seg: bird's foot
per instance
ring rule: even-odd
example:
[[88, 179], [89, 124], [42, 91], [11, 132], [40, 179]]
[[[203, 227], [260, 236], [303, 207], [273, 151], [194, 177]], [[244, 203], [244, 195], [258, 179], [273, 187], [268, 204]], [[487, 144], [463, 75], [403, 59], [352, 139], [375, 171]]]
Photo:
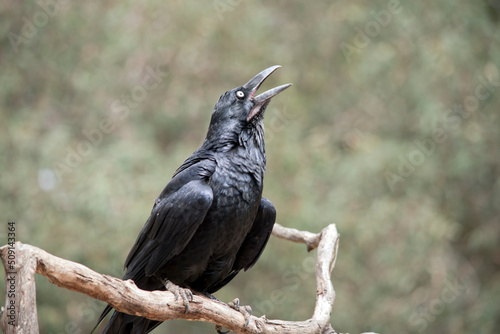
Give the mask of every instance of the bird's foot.
[[187, 288], [183, 288], [175, 284], [168, 280], [163, 280], [164, 285], [167, 291], [168, 291], [172, 292], [175, 296], [175, 300], [176, 300], [180, 297], [183, 299], [185, 308], [185, 313], [186, 315], [189, 311], [189, 300], [193, 302], [193, 294], [191, 290]]
[[235, 298], [232, 302], [228, 303], [228, 306], [243, 314], [245, 318], [245, 323], [244, 327], [246, 328], [248, 325], [252, 314], [252, 310], [250, 306], [246, 305], [240, 305], [240, 302], [238, 298]]
[[[238, 298], [235, 298], [233, 301], [227, 304], [230, 307], [243, 314], [245, 318], [245, 323], [244, 327], [246, 328], [248, 326], [250, 318], [252, 314], [252, 310], [250, 306], [247, 305], [241, 306]], [[230, 332], [229, 330], [227, 331], [223, 331], [223, 327], [219, 325], [216, 325], [215, 328], [218, 334], [226, 334]], [[211, 299], [218, 301], [222, 303], [219, 299], [212, 295], [208, 293], [205, 292], [202, 294]]]

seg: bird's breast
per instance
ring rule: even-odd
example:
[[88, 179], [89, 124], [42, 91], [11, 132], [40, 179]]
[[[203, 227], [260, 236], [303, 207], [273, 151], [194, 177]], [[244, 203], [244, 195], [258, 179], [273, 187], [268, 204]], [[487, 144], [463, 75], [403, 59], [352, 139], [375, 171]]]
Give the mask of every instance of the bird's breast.
[[[223, 163], [218, 165], [209, 182], [214, 194], [213, 199], [212, 206], [207, 218], [215, 232], [217, 240], [223, 240], [226, 247], [232, 245], [238, 249], [244, 238], [250, 229], [256, 216], [262, 194], [262, 183], [257, 182], [253, 173], [239, 170], [231, 163]], [[220, 251], [228, 251], [228, 247], [226, 249]]]
[[254, 206], [260, 202], [262, 192], [262, 188], [256, 180], [254, 174], [219, 168], [218, 168], [211, 178], [209, 183], [213, 190], [214, 196], [212, 207], [226, 215], [230, 213], [237, 216], [250, 214], [249, 210]]

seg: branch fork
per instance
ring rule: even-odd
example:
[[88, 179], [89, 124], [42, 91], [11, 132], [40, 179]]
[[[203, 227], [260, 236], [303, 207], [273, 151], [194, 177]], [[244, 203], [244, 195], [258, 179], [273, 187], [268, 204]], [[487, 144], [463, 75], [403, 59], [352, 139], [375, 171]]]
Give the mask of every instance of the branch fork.
[[279, 238], [306, 244], [308, 251], [318, 248], [316, 270], [317, 289], [314, 313], [310, 319], [303, 321], [270, 320], [265, 317], [250, 316], [249, 323], [245, 327], [245, 316], [227, 305], [203, 296], [195, 295], [189, 305], [189, 311], [186, 315], [183, 301], [167, 291], [147, 291], [139, 289], [132, 280], [124, 281], [118, 278], [98, 273], [83, 265], [54, 256], [39, 248], [19, 242], [15, 244], [16, 263], [13, 268], [8, 264], [8, 245], [0, 247], [0, 255], [5, 269], [6, 303], [2, 310], [1, 326], [4, 334], [19, 333], [39, 333], [36, 306], [35, 272], [44, 276], [52, 283], [64, 288], [82, 293], [109, 304], [118, 311], [160, 321], [179, 319], [209, 322], [238, 334], [263, 333], [285, 334], [302, 333], [335, 334], [330, 324], [330, 316], [335, 298], [335, 293], [330, 277], [336, 259], [339, 237], [335, 224], [328, 225], [319, 234], [287, 228], [275, 223], [273, 235]]

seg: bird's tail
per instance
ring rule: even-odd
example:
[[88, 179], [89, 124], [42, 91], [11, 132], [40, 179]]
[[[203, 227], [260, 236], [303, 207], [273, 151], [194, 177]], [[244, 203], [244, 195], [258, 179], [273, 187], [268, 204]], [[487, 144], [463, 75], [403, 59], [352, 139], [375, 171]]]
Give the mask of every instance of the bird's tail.
[[[102, 334], [144, 334], [148, 333], [158, 326], [162, 322], [158, 321], [150, 320], [146, 318], [130, 315], [123, 313], [115, 311], [111, 317]], [[108, 305], [104, 310], [99, 319], [96, 325], [91, 333], [94, 333], [106, 316], [112, 309], [112, 307]]]
[[112, 307], [109, 305], [108, 304], [101, 314], [97, 322], [97, 323], [93, 329], [91, 330], [90, 334], [94, 334], [96, 330], [99, 326], [108, 313], [112, 310]]

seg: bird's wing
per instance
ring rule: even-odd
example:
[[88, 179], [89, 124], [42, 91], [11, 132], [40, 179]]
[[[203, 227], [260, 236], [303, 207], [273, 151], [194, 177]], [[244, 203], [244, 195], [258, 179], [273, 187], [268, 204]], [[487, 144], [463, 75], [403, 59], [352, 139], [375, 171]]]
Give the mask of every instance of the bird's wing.
[[233, 268], [233, 270], [249, 269], [256, 263], [263, 251], [269, 239], [276, 219], [276, 211], [272, 203], [267, 198], [262, 198], [257, 215], [251, 228], [238, 252]]
[[[150, 216], [142, 229], [125, 262], [127, 271], [123, 279], [138, 279], [142, 277], [151, 275], [171, 258], [182, 250], [189, 241], [205, 217], [207, 212], [211, 205], [213, 197], [212, 189], [207, 185], [207, 181], [215, 167], [213, 159], [209, 158], [203, 161], [199, 159], [190, 159], [195, 161], [182, 170], [177, 172], [156, 201]], [[92, 332], [93, 333], [105, 317], [113, 308], [108, 305], [103, 312]], [[150, 331], [160, 323], [151, 322], [147, 327]], [[111, 318], [118, 322], [119, 318]]]
[[211, 188], [204, 179], [187, 180], [192, 179], [192, 171], [187, 170], [182, 173], [177, 174], [167, 186], [156, 201], [150, 216], [139, 235], [125, 262], [127, 272], [124, 279], [135, 279], [144, 275], [151, 276], [169, 260], [182, 251], [203, 221], [212, 203], [213, 193]]
[[196, 151], [187, 159], [184, 162], [176, 171], [173, 178], [194, 166], [198, 166], [198, 173], [203, 174], [200, 176], [205, 176], [209, 177], [213, 174], [215, 165], [215, 161], [214, 157], [213, 152], [205, 150], [202, 146]]
[[208, 288], [206, 291], [210, 293], [215, 292], [227, 284], [243, 269], [248, 270], [256, 263], [263, 251], [270, 237], [276, 218], [276, 211], [273, 205], [269, 200], [262, 198], [257, 215], [252, 226], [237, 254], [231, 272], [225, 277]]

